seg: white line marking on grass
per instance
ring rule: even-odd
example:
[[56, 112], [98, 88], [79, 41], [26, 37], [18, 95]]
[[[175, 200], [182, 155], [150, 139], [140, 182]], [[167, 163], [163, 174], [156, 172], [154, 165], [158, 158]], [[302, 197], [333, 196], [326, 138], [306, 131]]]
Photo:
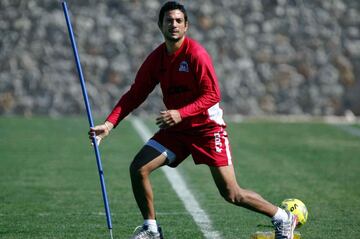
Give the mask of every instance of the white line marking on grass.
[[336, 124], [336, 126], [344, 131], [345, 131], [350, 134], [354, 136], [360, 137], [360, 129], [358, 129], [358, 128], [347, 125], [342, 125]]
[[[201, 207], [191, 192], [186, 185], [186, 183], [177, 169], [173, 169], [169, 167], [161, 167], [162, 170], [170, 183], [172, 187], [184, 204], [185, 208], [191, 215], [196, 223], [199, 227], [203, 234], [205, 238], [210, 239], [221, 239], [221, 236], [219, 232], [213, 229], [211, 220], [206, 213]], [[135, 117], [132, 117], [131, 122], [136, 131], [137, 131], [145, 143], [152, 136], [151, 132], [141, 120]]]

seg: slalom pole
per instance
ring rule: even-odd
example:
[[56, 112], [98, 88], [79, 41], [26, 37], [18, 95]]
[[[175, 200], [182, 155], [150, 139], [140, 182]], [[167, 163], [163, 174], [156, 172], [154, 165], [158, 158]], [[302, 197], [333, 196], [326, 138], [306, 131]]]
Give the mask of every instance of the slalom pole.
[[[75, 39], [74, 34], [72, 28], [71, 21], [68, 12], [66, 1], [63, 1], [62, 4], [63, 9], [70, 39], [74, 55], [80, 82], [88, 119], [90, 127], [94, 127], [94, 125], [89, 102], [83, 74], [80, 62], [80, 58], [78, 53]], [[107, 195], [103, 171], [101, 161], [100, 152], [96, 141], [96, 137], [97, 136], [93, 135], [92, 140], [92, 145], [93, 145], [96, 158], [97, 165], [100, 181], [102, 191], [102, 195], [105, 209], [107, 224], [109, 231], [111, 239], [113, 239], [112, 230], [111, 214], [110, 211]]]

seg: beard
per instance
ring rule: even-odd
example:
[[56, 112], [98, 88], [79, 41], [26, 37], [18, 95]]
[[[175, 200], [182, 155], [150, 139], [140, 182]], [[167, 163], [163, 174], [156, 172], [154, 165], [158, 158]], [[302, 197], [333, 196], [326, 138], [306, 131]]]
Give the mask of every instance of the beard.
[[174, 43], [178, 42], [181, 38], [179, 37], [167, 36], [166, 34], [165, 39], [167, 40]]

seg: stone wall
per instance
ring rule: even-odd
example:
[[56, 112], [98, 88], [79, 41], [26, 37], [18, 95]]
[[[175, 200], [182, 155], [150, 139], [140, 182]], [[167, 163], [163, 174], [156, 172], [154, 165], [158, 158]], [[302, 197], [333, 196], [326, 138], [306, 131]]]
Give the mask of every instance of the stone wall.
[[[195, 1], [185, 0], [190, 22], [189, 36], [201, 42], [212, 56], [221, 86], [223, 101], [222, 106], [227, 114], [261, 115], [270, 114], [338, 115], [349, 109], [360, 115], [360, 1], [344, 0], [213, 0]], [[84, 105], [60, 1], [52, 0], [0, 0], [0, 115], [72, 115], [84, 112]], [[164, 1], [116, 0], [99, 1], [95, 0], [67, 0], [71, 16], [93, 112], [101, 116], [107, 115], [122, 93], [126, 91], [133, 80], [139, 66], [150, 51], [163, 41], [156, 24], [158, 11]], [[160, 90], [156, 89], [138, 111], [154, 113], [163, 108]]]

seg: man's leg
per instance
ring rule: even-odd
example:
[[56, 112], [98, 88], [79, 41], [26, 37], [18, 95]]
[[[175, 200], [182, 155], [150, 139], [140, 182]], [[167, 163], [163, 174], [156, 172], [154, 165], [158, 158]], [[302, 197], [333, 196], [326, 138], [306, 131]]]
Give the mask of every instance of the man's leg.
[[234, 204], [268, 216], [272, 218], [272, 222], [274, 226], [275, 230], [275, 239], [293, 239], [293, 233], [297, 223], [297, 218], [293, 215], [274, 205], [264, 199], [258, 194], [252, 191], [240, 188], [240, 187], [237, 183], [235, 175], [233, 165], [218, 167], [210, 167], [211, 172], [218, 189], [221, 195], [229, 202]]
[[268, 216], [273, 217], [279, 208], [275, 206], [264, 199], [258, 194], [252, 191], [241, 188], [238, 184], [236, 179], [234, 169], [232, 165], [227, 166], [219, 167], [210, 167], [211, 172], [216, 185], [221, 195], [229, 202], [239, 206], [244, 207], [253, 211], [259, 212]]
[[135, 157], [133, 161], [130, 166], [130, 173], [133, 191], [135, 199], [144, 219], [155, 219], [155, 212], [153, 200], [153, 196], [152, 187], [149, 178], [150, 173], [154, 170], [162, 166], [166, 163], [166, 156], [162, 154], [155, 149], [149, 146], [145, 145], [139, 152]]

